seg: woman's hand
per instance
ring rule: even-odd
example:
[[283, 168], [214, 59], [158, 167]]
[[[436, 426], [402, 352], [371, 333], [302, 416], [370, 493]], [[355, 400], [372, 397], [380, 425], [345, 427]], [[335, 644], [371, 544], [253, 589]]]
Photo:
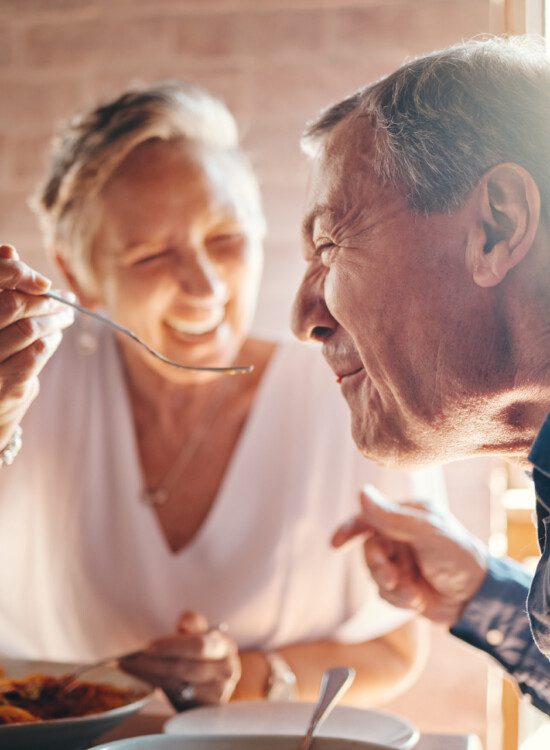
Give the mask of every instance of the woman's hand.
[[463, 527], [451, 513], [426, 502], [395, 503], [387, 499], [372, 486], [367, 486], [361, 494], [362, 511], [356, 516], [338, 529], [333, 537], [333, 545], [338, 547], [355, 537], [363, 537], [365, 558], [382, 597], [396, 606], [412, 609], [432, 620], [450, 626], [454, 625], [469, 602], [479, 589], [486, 575], [488, 551], [478, 539]]
[[42, 296], [50, 288], [50, 281], [21, 261], [15, 248], [9, 245], [0, 245], [0, 450], [7, 444], [15, 428], [39, 391], [38, 375], [61, 341], [63, 330], [74, 322], [74, 313], [70, 308]]
[[126, 671], [156, 686], [164, 689], [176, 706], [178, 695], [183, 703], [188, 702], [196, 704], [214, 704], [227, 702], [233, 693], [241, 674], [241, 665], [237, 646], [234, 640], [221, 628], [211, 627], [203, 616], [195, 612], [185, 612], [179, 620], [177, 635], [161, 638], [154, 641], [144, 651], [120, 661], [120, 666]]

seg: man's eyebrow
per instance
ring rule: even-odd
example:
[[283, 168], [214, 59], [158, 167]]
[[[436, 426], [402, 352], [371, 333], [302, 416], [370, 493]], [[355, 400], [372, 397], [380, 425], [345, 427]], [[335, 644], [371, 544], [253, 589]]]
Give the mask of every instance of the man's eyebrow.
[[326, 205], [322, 204], [316, 204], [306, 215], [302, 223], [302, 235], [309, 238], [312, 234], [314, 225], [316, 220], [320, 215], [328, 213], [329, 209]]

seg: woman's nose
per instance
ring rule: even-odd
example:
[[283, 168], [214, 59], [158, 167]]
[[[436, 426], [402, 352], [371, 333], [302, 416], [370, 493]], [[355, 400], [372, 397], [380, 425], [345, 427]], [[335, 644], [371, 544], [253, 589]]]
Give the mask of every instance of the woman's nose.
[[227, 300], [227, 285], [218, 269], [205, 252], [187, 252], [181, 256], [178, 269], [178, 278], [181, 289], [187, 296], [200, 299], [206, 302], [214, 302], [224, 304]]
[[306, 274], [296, 294], [292, 310], [291, 327], [296, 337], [304, 341], [323, 342], [333, 333], [337, 326], [336, 322], [325, 305], [322, 279], [313, 279]]

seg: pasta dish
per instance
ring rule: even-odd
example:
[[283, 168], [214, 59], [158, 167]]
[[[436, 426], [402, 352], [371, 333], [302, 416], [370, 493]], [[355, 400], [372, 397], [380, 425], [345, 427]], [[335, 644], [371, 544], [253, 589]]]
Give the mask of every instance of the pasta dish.
[[[55, 719], [70, 718], [99, 713], [123, 706], [143, 696], [132, 689], [116, 687], [110, 684], [89, 682], [72, 679], [71, 675], [55, 677], [39, 673], [31, 674], [23, 678], [13, 678], [3, 677], [0, 668], [0, 725], [34, 722]], [[70, 689], [64, 689], [70, 684]]]

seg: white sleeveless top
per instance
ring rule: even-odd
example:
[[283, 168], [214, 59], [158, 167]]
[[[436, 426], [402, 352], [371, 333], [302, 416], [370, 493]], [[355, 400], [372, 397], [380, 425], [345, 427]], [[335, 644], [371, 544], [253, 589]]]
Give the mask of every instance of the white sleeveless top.
[[98, 329], [99, 347], [93, 356], [78, 351], [78, 322], [69, 332], [41, 377], [41, 392], [23, 421], [24, 447], [12, 466], [0, 471], [0, 654], [18, 657], [84, 661], [139, 648], [153, 638], [173, 632], [179, 614], [186, 609], [202, 611], [211, 622], [226, 622], [241, 648], [275, 648], [287, 643], [329, 637], [350, 641], [369, 640], [395, 628], [410, 616], [380, 600], [362, 562], [360, 546], [334, 552], [328, 544], [336, 524], [357, 510], [357, 490], [368, 480], [395, 497], [443, 495], [441, 473], [430, 469], [408, 474], [379, 469], [359, 455], [349, 435], [349, 411], [320, 352], [300, 344], [282, 344], [274, 353], [212, 509], [191, 543], [178, 553], [170, 552], [153, 511], [140, 500], [143, 484], [131, 414], [116, 343], [108, 330]]

